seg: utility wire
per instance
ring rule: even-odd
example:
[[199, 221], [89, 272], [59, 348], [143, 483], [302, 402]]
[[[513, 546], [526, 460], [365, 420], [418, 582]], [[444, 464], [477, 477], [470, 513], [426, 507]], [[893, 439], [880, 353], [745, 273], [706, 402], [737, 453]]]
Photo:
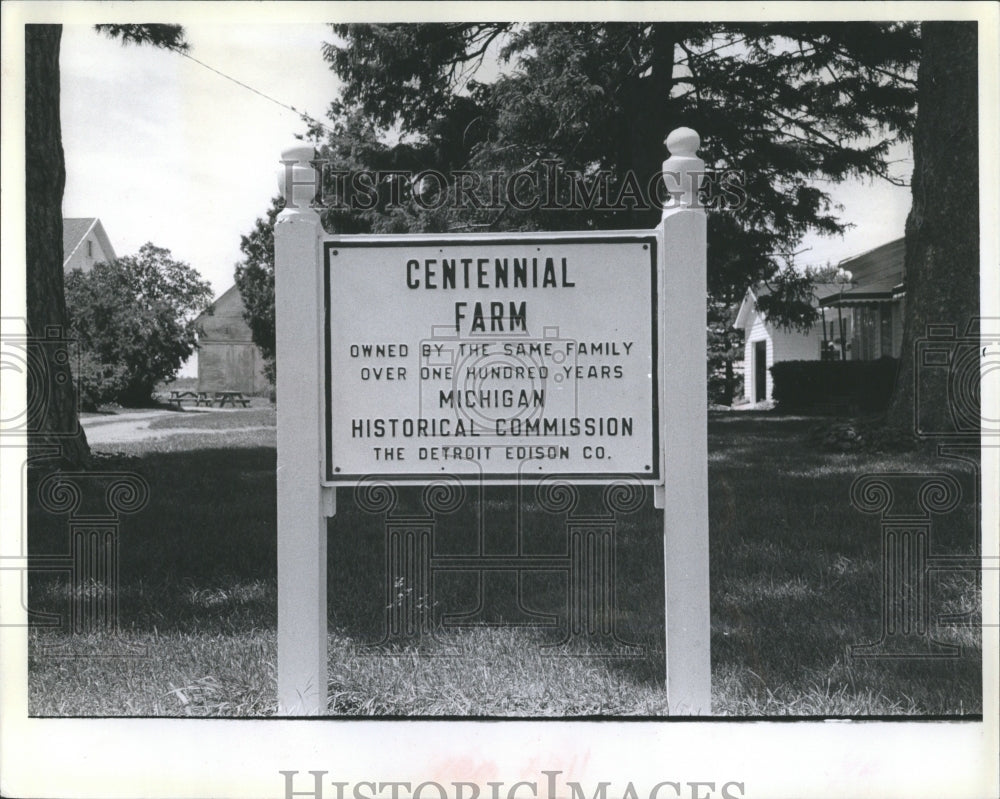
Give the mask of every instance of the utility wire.
[[335, 133], [332, 129], [309, 114], [279, 100], [199, 60], [183, 50], [171, 46], [172, 51], [188, 59], [212, 72], [265, 99], [274, 104], [291, 111], [312, 124], [317, 126], [330, 133]]

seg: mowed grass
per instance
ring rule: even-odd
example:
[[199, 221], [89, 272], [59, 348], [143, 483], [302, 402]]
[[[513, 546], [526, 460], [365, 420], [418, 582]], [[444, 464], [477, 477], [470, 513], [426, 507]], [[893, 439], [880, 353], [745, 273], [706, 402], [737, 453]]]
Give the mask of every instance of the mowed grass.
[[[932, 554], [967, 554], [975, 550], [974, 474], [971, 465], [915, 453], [887, 455], [819, 453], [807, 440], [812, 420], [729, 413], [709, 421], [713, 714], [724, 716], [965, 716], [982, 712], [979, 584], [973, 572], [936, 574], [930, 588], [931, 636], [909, 638], [918, 658], [854, 659], [848, 647], [880, 640], [882, 574], [880, 518], [851, 507], [849, 485], [862, 473], [950, 473], [961, 483], [965, 500], [953, 512], [933, 518]], [[29, 705], [32, 715], [262, 716], [276, 712], [275, 460], [273, 410], [255, 408], [224, 413], [177, 413], [154, 424], [186, 431], [153, 440], [106, 446], [99, 469], [141, 473], [151, 487], [148, 506], [121, 519], [117, 634], [69, 634], [66, 622], [74, 598], [65, 575], [38, 572], [30, 580], [29, 607], [64, 621], [30, 632]], [[369, 513], [351, 490], [338, 491], [338, 515], [329, 523], [329, 713], [337, 716], [656, 717], [670, 713], [664, 696], [662, 518], [648, 497], [635, 513], [617, 515], [615, 523], [614, 636], [570, 636], [569, 571], [556, 565], [543, 571], [438, 570], [422, 596], [386, 569], [390, 543], [384, 513]], [[451, 514], [438, 514], [433, 536], [435, 558], [473, 556], [479, 553], [559, 557], [567, 553], [566, 515], [544, 513], [534, 492], [494, 487], [474, 492]], [[29, 535], [32, 555], [62, 554], [67, 548], [67, 519], [37, 506], [35, 475], [29, 482]], [[400, 489], [394, 515], [411, 517], [423, 511], [420, 489]], [[423, 635], [392, 635], [393, 626], [410, 609], [424, 629]], [[600, 489], [580, 488], [579, 514], [603, 510]], [[929, 637], [961, 647], [955, 658], [926, 658]], [[973, 623], [936, 624], [940, 613], [969, 613]], [[98, 505], [104, 489], [96, 476], [91, 490]]]

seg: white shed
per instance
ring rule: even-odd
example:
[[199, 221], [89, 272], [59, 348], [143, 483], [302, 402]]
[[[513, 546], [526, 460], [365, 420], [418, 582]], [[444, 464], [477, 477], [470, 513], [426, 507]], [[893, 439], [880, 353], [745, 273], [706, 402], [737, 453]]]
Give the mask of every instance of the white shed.
[[794, 360], [820, 360], [824, 336], [818, 326], [806, 333], [793, 330], [787, 331], [769, 322], [764, 314], [756, 307], [757, 297], [753, 290], [749, 290], [741, 305], [733, 327], [744, 329], [744, 390], [746, 400], [754, 404], [772, 400], [773, 383], [770, 369], [776, 362]]

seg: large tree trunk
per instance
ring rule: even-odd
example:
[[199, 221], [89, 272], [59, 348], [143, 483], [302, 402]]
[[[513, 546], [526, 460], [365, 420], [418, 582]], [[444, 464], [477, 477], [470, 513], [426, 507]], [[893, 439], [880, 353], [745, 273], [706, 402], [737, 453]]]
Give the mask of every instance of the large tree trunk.
[[[914, 344], [927, 335], [927, 325], [952, 325], [959, 337], [979, 312], [979, 251], [977, 69], [977, 26], [975, 22], [924, 22], [922, 26], [922, 52], [918, 76], [918, 114], [914, 138], [913, 204], [906, 223], [906, 305], [900, 369], [889, 411], [888, 425], [901, 432], [924, 431], [947, 431], [955, 427], [949, 410], [947, 368], [927, 369], [914, 363]], [[914, 392], [915, 378], [919, 378], [920, 391]]]
[[[676, 25], [671, 23], [655, 23], [648, 34], [651, 49], [648, 75], [635, 74], [635, 53], [631, 47], [623, 49], [619, 54], [618, 70], [630, 76], [618, 87], [609, 87], [622, 109], [622, 126], [618, 133], [614, 156], [617, 169], [623, 180], [627, 174], [633, 175], [641, 192], [645, 195], [650, 179], [659, 174], [663, 162], [668, 156], [664, 142], [672, 128], [670, 96], [673, 78]], [[620, 218], [622, 226], [636, 229], [653, 228], [659, 223], [662, 210], [656, 203], [657, 197], [647, 197], [654, 207], [629, 207]], [[637, 50], [641, 45], [637, 39], [630, 44]]]
[[59, 58], [61, 25], [25, 25], [26, 263], [27, 322], [29, 335], [29, 357], [36, 366], [28, 372], [28, 411], [29, 451], [36, 454], [52, 450], [64, 464], [83, 466], [90, 455], [86, 437], [78, 423], [74, 385], [66, 355], [73, 352], [62, 340], [68, 333], [63, 281], [62, 222], [62, 201], [65, 182], [65, 166], [61, 140]]
[[[653, 25], [651, 36], [653, 48], [650, 73], [644, 81], [645, 92], [641, 99], [643, 109], [648, 115], [648, 119], [633, 127], [633, 134], [639, 138], [633, 145], [633, 166], [645, 189], [650, 178], [661, 171], [663, 161], [670, 156], [665, 146], [665, 139], [676, 125], [672, 123], [671, 92], [673, 87], [674, 53], [678, 33], [677, 26], [669, 23], [658, 23]], [[632, 225], [637, 228], [653, 228], [659, 223], [662, 210], [656, 203], [656, 196], [650, 196], [654, 208], [636, 215]]]

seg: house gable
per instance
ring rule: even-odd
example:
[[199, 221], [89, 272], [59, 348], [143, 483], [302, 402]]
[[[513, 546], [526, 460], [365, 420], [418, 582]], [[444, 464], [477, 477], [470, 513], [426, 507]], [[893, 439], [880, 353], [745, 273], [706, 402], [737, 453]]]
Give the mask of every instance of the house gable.
[[103, 262], [110, 263], [118, 258], [100, 220], [96, 218], [63, 218], [63, 240], [64, 272], [80, 269], [85, 272], [90, 271], [95, 264]]
[[757, 313], [756, 304], [756, 297], [753, 291], [748, 289], [741, 304], [732, 327], [738, 328], [748, 329], [752, 324], [753, 315]]
[[211, 306], [196, 319], [196, 325], [200, 342], [234, 342], [245, 343], [252, 342], [252, 331], [243, 316], [244, 305], [237, 286], [234, 285], [213, 302]]

